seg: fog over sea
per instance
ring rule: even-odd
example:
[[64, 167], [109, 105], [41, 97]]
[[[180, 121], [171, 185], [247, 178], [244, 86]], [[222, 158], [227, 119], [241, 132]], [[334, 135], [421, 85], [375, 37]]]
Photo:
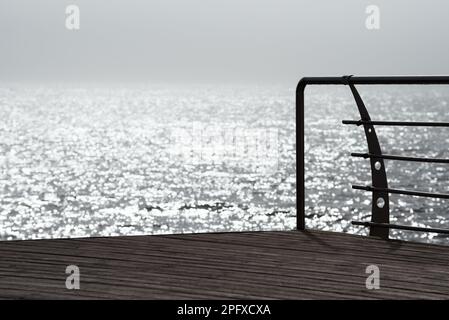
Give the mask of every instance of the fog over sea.
[[[0, 90], [0, 240], [98, 236], [256, 230], [289, 230], [295, 228], [296, 206], [296, 162], [295, 85], [123, 85], [107, 85], [74, 86], [1, 84]], [[356, 106], [347, 87], [307, 88], [306, 99], [306, 196], [307, 224], [309, 228], [366, 234], [366, 229], [351, 226], [350, 220], [370, 220], [370, 193], [350, 189], [352, 184], [370, 184], [369, 161], [350, 157], [350, 152], [366, 152], [367, 148], [362, 128], [342, 125], [341, 119], [359, 119]], [[441, 86], [423, 87], [389, 87], [359, 88], [373, 120], [449, 121], [449, 91]], [[445, 128], [377, 127], [377, 132], [384, 152], [390, 154], [449, 158], [449, 131]], [[386, 161], [390, 187], [449, 193], [448, 165]], [[394, 223], [449, 228], [449, 201], [445, 200], [392, 195], [390, 199], [391, 219]], [[446, 243], [448, 239], [431, 234], [391, 231], [392, 237]]]

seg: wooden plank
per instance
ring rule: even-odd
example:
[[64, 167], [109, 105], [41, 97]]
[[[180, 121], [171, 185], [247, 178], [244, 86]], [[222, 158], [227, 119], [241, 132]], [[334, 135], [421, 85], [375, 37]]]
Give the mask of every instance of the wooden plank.
[[[0, 298], [10, 298], [117, 299], [200, 299], [213, 298], [236, 299], [385, 299], [445, 299], [449, 297], [449, 247], [396, 241], [388, 241], [339, 233], [286, 231], [282, 232], [251, 232], [171, 235], [20, 241], [0, 242]], [[381, 271], [381, 290], [367, 290], [365, 286], [365, 267], [370, 264], [377, 264]], [[81, 290], [66, 290], [65, 285], [65, 266], [76, 264], [81, 269]]]

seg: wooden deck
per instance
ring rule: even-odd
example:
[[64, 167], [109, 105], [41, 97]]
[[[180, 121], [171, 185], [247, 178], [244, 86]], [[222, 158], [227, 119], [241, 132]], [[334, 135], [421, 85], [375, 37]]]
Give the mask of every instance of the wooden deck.
[[[280, 232], [230, 233], [71, 239], [0, 242], [0, 298], [75, 299], [98, 298], [103, 299], [217, 299], [339, 299], [416, 298], [449, 299], [449, 247], [392, 241], [387, 241], [338, 233], [289, 231]], [[77, 265], [81, 273], [81, 290], [67, 290], [65, 286], [65, 267], [72, 264]], [[380, 267], [380, 290], [367, 290], [365, 286], [365, 268], [372, 263]]]

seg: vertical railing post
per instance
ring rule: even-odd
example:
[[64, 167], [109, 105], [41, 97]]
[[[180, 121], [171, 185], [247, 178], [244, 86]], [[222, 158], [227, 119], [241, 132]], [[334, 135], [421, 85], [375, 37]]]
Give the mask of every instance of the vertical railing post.
[[297, 148], [297, 191], [298, 189], [297, 198], [297, 230], [305, 230], [305, 182], [304, 177], [305, 173], [304, 152], [304, 94], [306, 83], [304, 79], [301, 79], [298, 84], [296, 91], [296, 122], [298, 126], [296, 134]]

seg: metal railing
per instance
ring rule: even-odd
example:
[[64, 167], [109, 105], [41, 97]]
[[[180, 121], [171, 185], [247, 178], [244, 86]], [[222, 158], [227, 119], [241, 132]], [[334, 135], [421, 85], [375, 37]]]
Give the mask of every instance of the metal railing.
[[384, 160], [424, 162], [433, 163], [449, 163], [449, 159], [430, 158], [383, 154], [375, 130], [375, 126], [415, 126], [438, 127], [449, 127], [449, 123], [443, 122], [418, 122], [396, 121], [372, 121], [363, 101], [355, 86], [356, 85], [449, 85], [449, 76], [411, 76], [389, 77], [366, 77], [345, 76], [341, 77], [305, 77], [299, 81], [296, 92], [297, 150], [297, 163], [298, 167], [297, 178], [297, 185], [299, 189], [298, 199], [297, 230], [305, 230], [305, 188], [304, 173], [305, 169], [304, 158], [304, 92], [307, 85], [344, 85], [349, 87], [354, 98], [360, 115], [360, 120], [343, 120], [342, 124], [349, 125], [363, 126], [368, 147], [368, 153], [351, 153], [351, 156], [369, 159], [371, 167], [372, 186], [353, 185], [352, 189], [372, 192], [371, 222], [352, 221], [353, 225], [368, 227], [370, 231], [369, 235], [389, 239], [389, 229], [430, 232], [449, 234], [449, 229], [428, 228], [390, 224], [390, 211], [389, 194], [396, 194], [425, 197], [449, 199], [449, 194], [444, 194], [397, 189], [389, 188], [385, 169]]

